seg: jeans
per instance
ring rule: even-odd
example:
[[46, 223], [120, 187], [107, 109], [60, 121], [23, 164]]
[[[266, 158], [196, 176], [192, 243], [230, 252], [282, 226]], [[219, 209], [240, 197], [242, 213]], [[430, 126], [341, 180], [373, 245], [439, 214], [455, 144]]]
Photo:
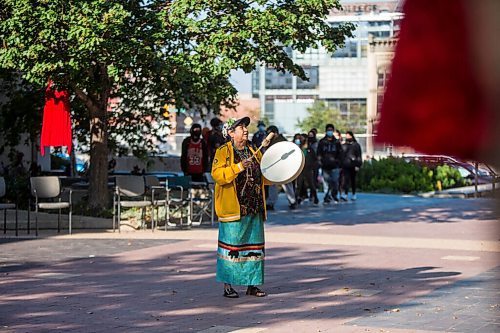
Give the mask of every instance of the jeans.
[[[288, 183], [280, 186], [284, 187], [283, 188], [287, 197], [288, 201], [290, 205], [295, 204], [296, 201], [295, 196], [295, 192], [293, 187], [293, 183]], [[279, 186], [281, 185], [270, 185], [269, 188], [269, 194], [267, 200], [267, 204], [273, 205], [274, 206], [278, 198], [279, 190]]]
[[337, 198], [338, 194], [340, 169], [336, 168], [337, 169], [323, 169], [322, 172], [323, 173], [323, 177], [328, 186], [328, 189], [325, 194], [325, 200], [331, 198], [329, 197]]

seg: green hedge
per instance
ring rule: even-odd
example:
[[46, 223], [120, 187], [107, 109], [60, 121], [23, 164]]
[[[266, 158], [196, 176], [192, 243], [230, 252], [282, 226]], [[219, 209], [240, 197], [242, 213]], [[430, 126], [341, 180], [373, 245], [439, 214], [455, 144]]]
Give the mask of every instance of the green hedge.
[[385, 159], [365, 161], [359, 172], [358, 179], [358, 186], [362, 191], [371, 192], [394, 193], [411, 193], [432, 191], [439, 189], [439, 182], [442, 189], [467, 185], [466, 181], [457, 170], [446, 165], [438, 166], [434, 168], [427, 167], [413, 162], [408, 162], [401, 158], [390, 157]]

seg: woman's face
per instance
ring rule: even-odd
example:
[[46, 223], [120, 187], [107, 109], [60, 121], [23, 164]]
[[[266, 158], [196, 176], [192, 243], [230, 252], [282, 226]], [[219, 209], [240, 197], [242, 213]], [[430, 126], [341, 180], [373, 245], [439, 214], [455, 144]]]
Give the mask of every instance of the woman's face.
[[248, 139], [248, 130], [244, 124], [240, 124], [242, 125], [237, 126], [234, 130], [229, 132], [230, 137], [236, 142], [246, 142]]
[[352, 136], [348, 133], [345, 134], [346, 139], [352, 139]]

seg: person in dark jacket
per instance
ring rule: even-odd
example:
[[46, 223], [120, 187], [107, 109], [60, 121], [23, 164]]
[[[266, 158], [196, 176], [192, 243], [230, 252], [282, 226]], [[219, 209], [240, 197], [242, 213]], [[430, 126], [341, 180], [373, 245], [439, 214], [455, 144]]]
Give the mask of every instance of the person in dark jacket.
[[309, 147], [313, 149], [315, 153], [317, 152], [318, 144], [318, 142], [316, 138], [316, 132], [312, 130], [310, 130], [307, 135], [307, 141], [308, 147]]
[[342, 160], [342, 148], [339, 140], [334, 137], [334, 132], [335, 128], [333, 124], [327, 124], [325, 128], [326, 132], [325, 137], [320, 140], [318, 146], [318, 150], [317, 152], [319, 164], [322, 170], [323, 177], [328, 185], [328, 189], [325, 194], [324, 199], [325, 204], [329, 203], [332, 199], [336, 202], [339, 202], [338, 194], [339, 180], [339, 176]]
[[210, 120], [210, 124], [212, 128], [208, 136], [208, 149], [210, 158], [209, 159], [209, 169], [211, 165], [216, 151], [216, 150], [226, 142], [226, 140], [223, 136], [222, 132], [222, 128], [223, 122], [219, 118], [215, 117]]
[[296, 191], [299, 195], [299, 203], [302, 198], [306, 198], [309, 189], [309, 195], [310, 201], [317, 205], [319, 201], [317, 196], [316, 177], [316, 172], [318, 163], [316, 154], [313, 148], [309, 145], [309, 141], [305, 139], [305, 136], [300, 138], [301, 142], [301, 148], [303, 153], [305, 157], [305, 162], [304, 167], [301, 173], [297, 179], [297, 191]]
[[352, 196], [351, 199], [356, 201], [356, 175], [359, 168], [362, 164], [362, 152], [361, 147], [357, 141], [352, 131], [347, 131], [345, 138], [345, 143], [343, 144], [344, 154], [342, 166], [343, 172], [344, 195], [342, 197], [343, 200], [347, 201], [348, 197], [348, 190], [350, 184]]
[[204, 173], [208, 171], [208, 161], [209, 157], [207, 145], [201, 136], [202, 129], [200, 124], [194, 123], [190, 130], [190, 136], [184, 139], [182, 143], [181, 164], [181, 168], [184, 174], [192, 177], [192, 181], [199, 182], [204, 182]]

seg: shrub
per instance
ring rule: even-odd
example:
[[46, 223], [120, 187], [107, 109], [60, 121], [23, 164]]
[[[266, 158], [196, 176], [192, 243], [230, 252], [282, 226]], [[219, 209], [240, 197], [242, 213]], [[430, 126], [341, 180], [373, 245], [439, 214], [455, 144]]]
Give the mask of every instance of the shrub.
[[467, 184], [466, 180], [462, 177], [459, 171], [447, 165], [441, 165], [436, 168], [436, 173], [435, 178], [436, 182], [440, 181], [444, 190], [446, 188], [451, 188], [461, 186], [463, 186]]
[[390, 157], [385, 159], [365, 161], [359, 173], [358, 180], [358, 187], [363, 191], [389, 193], [410, 193], [431, 191], [435, 189], [438, 181], [441, 183], [443, 189], [459, 186], [464, 186], [466, 182], [457, 170], [446, 165], [438, 166], [435, 168], [431, 168], [412, 162], [408, 162], [401, 158]]

